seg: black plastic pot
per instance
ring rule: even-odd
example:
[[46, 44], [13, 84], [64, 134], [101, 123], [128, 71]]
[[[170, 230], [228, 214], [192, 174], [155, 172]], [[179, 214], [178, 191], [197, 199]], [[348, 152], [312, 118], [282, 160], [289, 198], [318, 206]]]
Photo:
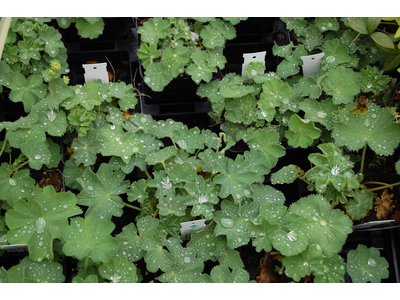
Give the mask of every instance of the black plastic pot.
[[196, 93], [197, 89], [196, 83], [190, 77], [184, 77], [180, 78], [176, 78], [167, 85], [162, 92], [155, 92], [142, 81], [142, 93], [140, 97], [141, 108], [143, 113], [152, 115], [153, 117], [164, 116], [171, 116], [207, 113], [212, 111], [211, 102], [207, 99], [199, 97]]
[[[381, 256], [387, 260], [389, 264], [389, 277], [386, 279], [382, 279], [382, 283], [399, 283], [400, 279], [398, 255], [400, 247], [400, 232], [398, 227], [392, 230], [385, 230], [379, 231], [379, 230], [360, 232], [354, 232], [349, 235], [340, 253], [340, 254], [346, 261], [347, 254], [348, 252], [357, 248], [360, 243], [368, 247], [374, 247], [380, 251]], [[346, 282], [352, 282], [347, 273], [345, 277]]]
[[122, 81], [128, 84], [132, 83], [133, 76], [131, 70], [133, 69], [132, 65], [138, 62], [137, 52], [138, 48], [138, 35], [134, 22], [129, 22], [130, 18], [104, 18], [105, 24], [104, 33], [94, 40], [86, 39], [82, 39], [77, 33], [75, 26], [71, 25], [68, 29], [64, 30], [60, 29], [60, 31], [63, 36], [63, 41], [67, 49], [68, 58], [68, 62], [71, 71], [69, 75], [71, 80], [69, 84], [84, 84], [84, 70], [81, 64], [86, 64], [91, 61], [95, 61], [101, 63], [107, 63], [107, 70], [113, 75], [115, 70], [114, 82]]
[[222, 71], [226, 74], [231, 72], [241, 74], [244, 53], [254, 53], [264, 51], [266, 51], [266, 57], [265, 61], [266, 71], [275, 71], [277, 66], [279, 63], [279, 58], [274, 56], [272, 52], [272, 48], [275, 43], [280, 46], [285, 45], [290, 43], [290, 33], [286, 28], [286, 24], [277, 18], [264, 18], [252, 17], [247, 20], [241, 22], [235, 26], [237, 34], [235, 39], [227, 41], [223, 52], [228, 62]]

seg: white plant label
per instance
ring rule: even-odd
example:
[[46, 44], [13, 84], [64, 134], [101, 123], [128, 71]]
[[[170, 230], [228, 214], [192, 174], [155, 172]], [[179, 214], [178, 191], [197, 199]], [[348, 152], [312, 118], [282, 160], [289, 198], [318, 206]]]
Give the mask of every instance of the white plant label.
[[95, 64], [83, 64], [82, 66], [85, 70], [84, 79], [85, 77], [85, 83], [91, 82], [92, 81], [96, 79], [100, 79], [103, 83], [109, 83], [109, 79], [107, 69], [107, 63], [99, 63]]
[[206, 219], [200, 219], [202, 220], [197, 220], [193, 221], [180, 223], [181, 227], [181, 235], [183, 240], [187, 240], [190, 238], [190, 234], [193, 232], [195, 232], [205, 227], [206, 226], [205, 223]]
[[302, 56], [301, 58], [303, 62], [303, 67], [302, 65], [303, 72], [303, 76], [309, 76], [316, 72], [320, 71], [321, 60], [324, 55], [325, 55], [324, 52], [320, 52], [322, 53], [314, 54], [315, 55]]

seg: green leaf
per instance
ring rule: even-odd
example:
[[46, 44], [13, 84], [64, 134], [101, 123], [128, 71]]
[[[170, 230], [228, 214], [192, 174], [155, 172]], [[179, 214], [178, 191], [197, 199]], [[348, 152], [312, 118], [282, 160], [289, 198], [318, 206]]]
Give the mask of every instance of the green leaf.
[[344, 264], [343, 259], [340, 255], [336, 254], [335, 253], [332, 257], [324, 259], [324, 269], [323, 273], [318, 273], [315, 275], [314, 282], [317, 283], [338, 283], [342, 282], [346, 271], [345, 262]]
[[173, 78], [169, 69], [165, 62], [161, 61], [161, 62], [152, 64], [147, 67], [145, 73], [144, 82], [154, 91], [159, 92], [163, 90], [165, 86], [169, 84], [172, 80]]
[[138, 233], [137, 229], [133, 222], [122, 228], [122, 232], [115, 236], [115, 238], [118, 242], [119, 246], [116, 250], [113, 256], [117, 257], [121, 257], [133, 262], [137, 261], [145, 256], [145, 251], [141, 247], [141, 237]]
[[138, 33], [141, 35], [140, 37], [142, 41], [148, 43], [153, 44], [157, 44], [159, 40], [163, 38], [168, 36], [169, 32], [168, 33], [168, 28], [170, 24], [167, 20], [163, 20], [163, 19], [159, 17], [154, 17], [156, 18], [151, 18], [146, 21], [147, 22], [143, 23], [143, 26], [138, 29]]
[[85, 258], [88, 256], [95, 262], [107, 262], [110, 260], [112, 251], [118, 247], [118, 243], [115, 238], [110, 235], [115, 226], [111, 221], [101, 220], [100, 216], [92, 215], [87, 215], [85, 219], [78, 217], [71, 219], [71, 224], [68, 226], [63, 228], [61, 233], [65, 243], [63, 247], [63, 250], [66, 255], [75, 257], [79, 259]]
[[45, 164], [47, 165], [50, 164], [51, 160], [52, 153], [50, 152], [48, 143], [46, 142], [44, 143], [39, 140], [28, 140], [21, 145], [21, 150], [29, 159], [29, 166], [34, 169], [38, 170], [41, 169], [42, 165]]
[[246, 95], [239, 98], [226, 99], [226, 104], [225, 108], [226, 110], [224, 115], [226, 120], [235, 123], [243, 123], [249, 125], [257, 121], [257, 117], [255, 113], [256, 109], [257, 102], [251, 94]]
[[398, 54], [394, 54], [388, 57], [385, 62], [383, 67], [384, 71], [387, 71], [392, 70], [399, 66], [400, 64], [400, 52], [396, 53]]
[[333, 129], [334, 119], [334, 112], [338, 109], [337, 105], [333, 104], [333, 102], [331, 98], [320, 101], [313, 100], [308, 98], [300, 103], [300, 109], [305, 112], [304, 118], [321, 124], [330, 130]]
[[324, 45], [323, 50], [325, 54], [323, 58], [323, 61], [327, 64], [329, 68], [335, 68], [336, 66], [348, 63], [352, 60], [351, 59], [349, 55], [349, 48], [344, 45], [340, 44], [340, 43], [339, 39], [332, 39], [334, 40], [327, 41]]
[[70, 98], [68, 98], [60, 104], [68, 110], [70, 110], [79, 105], [83, 106], [86, 110], [91, 111], [96, 106], [100, 105], [102, 101], [101, 97], [98, 93], [99, 87], [95, 82], [87, 82], [84, 86], [78, 85], [74, 87], [74, 95]]
[[346, 145], [351, 150], [355, 151], [361, 149], [367, 143], [370, 148], [378, 155], [391, 155], [400, 142], [400, 127], [392, 121], [393, 117], [388, 107], [381, 108], [374, 104], [370, 104], [368, 112], [366, 115], [351, 114], [346, 110], [342, 110], [340, 114], [340, 121], [335, 124], [333, 132], [333, 136], [337, 145], [342, 146]]
[[279, 136], [278, 132], [273, 129], [260, 128], [255, 130], [251, 138], [247, 142], [250, 148], [256, 150], [263, 155], [266, 159], [264, 167], [267, 169], [266, 173], [269, 173], [270, 169], [274, 167], [278, 161], [279, 158], [285, 155], [284, 146], [280, 145]]
[[322, 86], [325, 92], [333, 98], [333, 103], [337, 105], [342, 103], [346, 104], [354, 101], [354, 96], [360, 92], [361, 87], [358, 81], [360, 75], [352, 70], [353, 69], [343, 67], [342, 65], [337, 67], [329, 70], [327, 75], [321, 83]]
[[50, 57], [55, 57], [58, 55], [59, 51], [60, 48], [64, 48], [64, 44], [61, 40], [62, 36], [59, 31], [54, 28], [50, 26], [45, 29], [46, 30], [41, 30], [39, 34], [39, 36], [43, 41], [45, 43], [44, 50]]
[[137, 269], [135, 265], [130, 261], [125, 258], [116, 258], [109, 261], [99, 266], [99, 274], [104, 278], [108, 280], [113, 283], [134, 283], [138, 282]]
[[223, 47], [225, 44], [225, 39], [223, 35], [221, 33], [221, 28], [217, 28], [221, 25], [217, 22], [215, 21], [211, 23], [211, 26], [205, 26], [203, 30], [200, 32], [200, 36], [203, 40], [203, 42], [204, 46], [208, 48], [213, 49], [217, 47]]
[[13, 209], [7, 211], [6, 216], [6, 223], [10, 230], [8, 233], [8, 239], [10, 243], [19, 244], [28, 244], [29, 253], [31, 258], [36, 261], [40, 261], [43, 259], [51, 259], [54, 257], [53, 252], [53, 240], [61, 237], [61, 232], [62, 228], [66, 227], [68, 223], [67, 219], [82, 212], [80, 208], [76, 206], [76, 200], [75, 195], [70, 192], [63, 192], [57, 193], [52, 186], [46, 186], [36, 195], [34, 199], [27, 202], [23, 200], [19, 200], [14, 203]]
[[157, 44], [153, 43], [152, 44], [142, 43], [139, 48], [137, 52], [138, 57], [139, 57], [144, 68], [146, 68], [154, 62], [154, 60], [161, 56], [161, 51], [157, 49]]
[[203, 149], [206, 142], [206, 136], [202, 135], [199, 129], [200, 128], [195, 127], [188, 130], [175, 130], [172, 132], [173, 136], [173, 139], [178, 146], [183, 149], [190, 153], [194, 153], [197, 149]]
[[298, 147], [305, 148], [309, 147], [313, 142], [316, 139], [320, 136], [321, 130], [315, 127], [314, 123], [312, 121], [308, 120], [301, 119], [297, 114], [293, 114], [289, 121], [289, 129], [291, 130], [285, 132], [285, 137], [288, 138], [288, 144], [296, 148]]
[[157, 278], [162, 282], [177, 283], [193, 283], [201, 281], [201, 273], [203, 272], [204, 264], [202, 260], [196, 257], [195, 250], [189, 248], [185, 248], [179, 245], [177, 248], [168, 247], [173, 255], [174, 259], [172, 264], [170, 268], [163, 274]]
[[112, 216], [121, 216], [123, 212], [122, 207], [124, 207], [124, 203], [119, 195], [124, 194], [129, 186], [129, 181], [124, 181], [125, 175], [122, 170], [119, 169], [114, 172], [109, 164], [102, 163], [100, 166], [96, 174], [89, 168], [84, 171], [78, 180], [83, 190], [77, 197], [78, 204], [88, 206], [89, 207], [86, 213], [87, 216], [92, 215], [106, 220], [110, 220]]
[[347, 255], [347, 271], [351, 278], [354, 283], [365, 283], [369, 282], [373, 283], [377, 283], [381, 282], [381, 279], [389, 278], [389, 270], [388, 272], [389, 265], [386, 259], [380, 256], [380, 252], [375, 248], [367, 248], [364, 244], [359, 244], [357, 249], [349, 251]]
[[8, 272], [9, 283], [24, 283], [28, 282], [43, 283], [60, 283], [64, 282], [65, 278], [63, 274], [63, 269], [62, 265], [56, 262], [45, 260], [38, 262], [32, 260], [28, 257], [25, 257], [19, 264], [10, 268]]
[[137, 200], [139, 203], [143, 203], [143, 202], [146, 198], [147, 200], [148, 194], [146, 191], [147, 187], [147, 180], [142, 178], [137, 181], [132, 182], [132, 183], [129, 190], [127, 191], [128, 199], [129, 203]]
[[221, 211], [216, 211], [214, 214], [214, 220], [217, 224], [215, 231], [215, 235], [226, 235], [227, 240], [227, 244], [229, 248], [234, 249], [243, 245], [247, 244], [250, 240], [250, 224], [257, 219], [259, 212], [259, 206], [257, 203], [247, 204], [241, 205], [239, 212], [239, 205], [234, 204], [234, 202], [227, 200], [223, 200], [221, 203]]
[[309, 244], [317, 244], [322, 248], [323, 252], [327, 257], [331, 257], [335, 253], [339, 252], [343, 245], [346, 239], [348, 234], [352, 232], [352, 221], [342, 211], [335, 209], [331, 210], [329, 202], [321, 195], [310, 195], [310, 196], [302, 198], [290, 206], [289, 212], [298, 217], [304, 220], [304, 225], [297, 230], [302, 230], [309, 240]]
[[129, 132], [124, 132], [122, 128], [114, 125], [106, 126], [100, 128], [99, 133], [99, 139], [103, 144], [101, 150], [101, 154], [105, 156], [116, 156], [121, 157], [124, 162], [127, 163], [129, 162], [131, 156], [135, 153], [139, 152], [142, 146], [138, 137], [135, 133]]
[[[256, 251], [259, 252], [262, 250], [268, 252], [272, 250], [272, 247], [273, 237], [275, 233], [279, 228], [278, 226], [270, 224], [267, 220], [263, 219], [260, 224], [254, 225], [256, 224], [251, 224], [249, 228], [250, 230], [250, 235], [252, 239], [252, 244]], [[261, 209], [262, 213], [263, 209]], [[285, 209], [286, 211], [286, 206]]]
[[354, 193], [354, 198], [349, 200], [347, 204], [345, 205], [346, 211], [346, 213], [352, 217], [352, 219], [359, 220], [365, 217], [369, 212], [372, 208], [373, 205], [374, 193], [368, 191], [364, 189], [360, 190], [356, 190]]
[[236, 75], [231, 75], [233, 76], [230, 76], [228, 81], [221, 81], [220, 89], [219, 89], [222, 97], [227, 98], [239, 98], [245, 96], [245, 95], [253, 93], [255, 90], [254, 86], [248, 85], [244, 85], [244, 80], [247, 78]]
[[371, 38], [373, 39], [375, 43], [384, 48], [392, 49], [396, 49], [395, 45], [389, 37], [389, 36], [381, 32], [375, 32], [371, 34]]
[[96, 161], [97, 157], [97, 153], [99, 153], [101, 148], [101, 143], [97, 137], [98, 135], [96, 129], [90, 129], [86, 136], [79, 136], [73, 140], [71, 146], [74, 150], [74, 158], [78, 164], [82, 163], [85, 167], [86, 166], [94, 165]]
[[262, 87], [262, 93], [260, 94], [260, 98], [258, 102], [258, 106], [261, 111], [261, 116], [268, 121], [272, 121], [275, 113], [275, 107], [279, 106], [281, 103], [285, 103], [289, 101], [291, 90], [290, 86], [285, 83], [279, 79], [272, 79], [265, 82]]
[[164, 172], [166, 171], [156, 171], [153, 173], [154, 179], [148, 180], [148, 186], [157, 188], [156, 194], [155, 194], [157, 198], [161, 198], [165, 196], [170, 197], [175, 197], [175, 189], [177, 186], [181, 186], [181, 184], [179, 183], [175, 183], [171, 182], [169, 176]]
[[35, 184], [35, 180], [29, 176], [29, 170], [25, 169], [12, 174], [11, 170], [9, 170], [4, 167], [0, 167], [0, 200], [6, 200], [11, 207], [14, 203], [20, 199], [28, 198], [33, 191]]
[[306, 249], [309, 243], [308, 235], [301, 229], [304, 227], [304, 220], [298, 220], [291, 225], [285, 227], [288, 228], [282, 228], [277, 230], [272, 233], [273, 241], [272, 243], [275, 249], [276, 249], [286, 256], [291, 256], [300, 253]]
[[202, 176], [197, 176], [196, 181], [194, 182], [188, 182], [184, 185], [184, 189], [188, 192], [188, 196], [185, 197], [184, 201], [186, 205], [193, 205], [191, 212], [191, 216], [200, 216], [202, 215], [208, 220], [212, 219], [213, 214], [214, 210], [214, 205], [219, 203], [218, 190], [215, 184], [209, 179], [205, 180]]
[[[37, 141], [41, 143], [44, 143], [46, 139], [46, 136], [43, 128], [36, 124], [31, 124], [30, 119], [27, 124], [31, 125], [26, 128], [22, 127], [15, 130], [10, 129], [10, 130], [12, 130], [7, 132], [7, 140], [8, 140], [11, 147], [16, 148], [21, 148], [23, 144], [29, 141]], [[26, 121], [24, 118], [22, 121]], [[34, 121], [33, 119], [32, 122]]]
[[14, 102], [23, 102], [25, 112], [29, 112], [38, 101], [41, 98], [45, 98], [47, 91], [47, 85], [43, 84], [42, 78], [36, 75], [31, 75], [26, 79], [21, 73], [13, 72], [11, 75], [11, 81], [9, 87], [11, 90], [9, 97]]
[[376, 30], [379, 25], [381, 21], [381, 17], [369, 17], [368, 20], [367, 24], [367, 28], [368, 34], [371, 34]]
[[67, 129], [67, 121], [66, 114], [61, 110], [56, 111], [50, 110], [48, 110], [40, 114], [38, 123], [42, 125], [45, 131], [52, 136], [56, 136], [59, 137], [63, 136]]
[[225, 265], [218, 265], [214, 267], [213, 268], [210, 273], [210, 277], [213, 283], [248, 283], [250, 279], [249, 273], [245, 270], [241, 268], [237, 267], [232, 269], [232, 271]]
[[350, 18], [348, 21], [348, 25], [353, 29], [358, 32], [364, 34], [368, 34], [367, 24], [365, 22], [358, 18]]
[[206, 227], [198, 231], [191, 233], [191, 238], [187, 245], [188, 248], [195, 250], [196, 256], [204, 261], [211, 260], [215, 261], [219, 257], [222, 255], [220, 247], [222, 244], [224, 249], [226, 247], [226, 243], [223, 237], [215, 235], [215, 231], [216, 223], [214, 222], [209, 223]]
[[197, 84], [199, 84], [202, 80], [206, 82], [209, 82], [212, 78], [212, 71], [208, 66], [207, 62], [208, 56], [206, 52], [198, 49], [196, 51], [192, 53], [191, 58], [194, 62], [188, 66], [186, 70], [186, 71], [191, 77], [193, 81]]
[[248, 66], [245, 70], [246, 74], [250, 76], [248, 77], [251, 78], [256, 76], [265, 71], [265, 66], [263, 63], [259, 62], [250, 62]]
[[332, 184], [336, 190], [340, 191], [349, 190], [353, 190], [359, 186], [357, 175], [352, 171], [353, 165], [348, 155], [343, 155], [343, 150], [333, 143], [324, 143], [326, 144], [321, 144], [317, 147], [322, 151], [322, 154], [316, 153], [310, 154], [308, 158], [315, 166], [306, 172], [305, 177], [310, 180], [315, 180], [316, 186], [316, 190], [320, 193], [324, 193], [329, 184]]
[[284, 194], [280, 191], [272, 187], [273, 186], [266, 185], [262, 183], [256, 183], [251, 186], [252, 190], [251, 199], [252, 197], [253, 201], [257, 202], [261, 205], [267, 204], [284, 204], [285, 200], [285, 198]]
[[299, 173], [303, 171], [298, 167], [292, 164], [287, 166], [283, 167], [279, 170], [271, 175], [271, 183], [274, 184], [285, 184], [283, 183], [289, 184], [293, 182], [298, 178], [299, 178]]
[[[217, 167], [220, 168], [220, 174], [215, 176], [213, 182], [221, 185], [220, 197], [225, 198], [232, 195], [236, 203], [240, 203], [243, 201], [243, 197], [247, 197], [250, 195], [251, 191], [250, 185], [256, 182], [262, 181], [262, 175], [258, 173], [257, 168], [251, 163], [251, 159], [249, 158], [245, 160], [243, 156], [237, 156], [236, 161], [224, 157], [217, 162]], [[203, 152], [201, 157], [203, 161], [206, 160], [208, 165], [212, 164], [218, 160], [219, 153], [209, 152]], [[265, 160], [261, 155], [261, 160], [259, 160], [260, 166]], [[257, 153], [252, 152], [253, 155], [257, 156]]]
[[80, 17], [76, 19], [76, 21], [75, 25], [78, 30], [78, 34], [82, 37], [84, 38], [95, 39], [98, 37], [103, 33], [104, 27], [104, 22], [101, 17], [96, 17], [88, 18]]
[[181, 46], [177, 46], [175, 49], [169, 48], [165, 49], [162, 55], [162, 58], [166, 64], [170, 68], [171, 74], [173, 77], [177, 77], [180, 73], [183, 73], [183, 69], [185, 65], [189, 62], [189, 56], [187, 47], [180, 45]]
[[334, 31], [338, 31], [340, 27], [340, 25], [336, 18], [334, 17], [316, 17], [315, 20], [315, 24], [321, 32], [330, 31], [328, 30]]
[[176, 154], [178, 152], [177, 151], [176, 147], [172, 146], [167, 146], [169, 147], [162, 148], [161, 150], [152, 152], [146, 156], [146, 162], [150, 165], [155, 165], [158, 163], [164, 162], [165, 161]]
[[294, 256], [289, 256], [285, 257], [282, 261], [285, 267], [285, 274], [289, 277], [293, 278], [296, 281], [300, 281], [301, 278], [307, 275], [311, 275], [313, 269], [319, 269], [322, 264], [324, 257], [323, 258], [321, 247], [314, 245], [307, 247], [307, 249], [301, 253]]

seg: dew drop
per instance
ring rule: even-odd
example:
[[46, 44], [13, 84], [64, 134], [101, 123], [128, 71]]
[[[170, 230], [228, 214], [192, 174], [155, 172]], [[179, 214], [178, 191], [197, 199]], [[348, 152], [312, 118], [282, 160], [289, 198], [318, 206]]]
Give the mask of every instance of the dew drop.
[[185, 263], [190, 263], [191, 261], [190, 257], [185, 257], [184, 260]]
[[15, 179], [11, 178], [9, 180], [9, 184], [12, 186], [16, 186], [17, 183]]
[[40, 154], [36, 154], [34, 157], [34, 159], [38, 160], [41, 159], [42, 156]]
[[46, 222], [43, 217], [39, 217], [36, 221], [36, 222], [35, 226], [36, 224], [35, 231], [39, 234], [40, 234], [44, 232], [46, 227]]
[[375, 259], [373, 258], [369, 258], [368, 261], [368, 265], [371, 267], [376, 267], [377, 265], [377, 263]]
[[224, 218], [222, 218], [221, 221], [221, 225], [227, 228], [232, 228], [234, 225], [234, 223], [232, 219]]

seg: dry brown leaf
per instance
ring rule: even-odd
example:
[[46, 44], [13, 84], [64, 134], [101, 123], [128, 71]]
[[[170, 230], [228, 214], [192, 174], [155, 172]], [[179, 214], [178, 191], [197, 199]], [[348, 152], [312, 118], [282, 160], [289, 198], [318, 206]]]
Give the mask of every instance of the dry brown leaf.
[[379, 220], [386, 219], [391, 212], [393, 211], [394, 205], [392, 204], [393, 200], [392, 201], [393, 194], [388, 194], [388, 190], [386, 189], [385, 189], [380, 198], [376, 196], [375, 195], [374, 205], [376, 213], [377, 219]]

